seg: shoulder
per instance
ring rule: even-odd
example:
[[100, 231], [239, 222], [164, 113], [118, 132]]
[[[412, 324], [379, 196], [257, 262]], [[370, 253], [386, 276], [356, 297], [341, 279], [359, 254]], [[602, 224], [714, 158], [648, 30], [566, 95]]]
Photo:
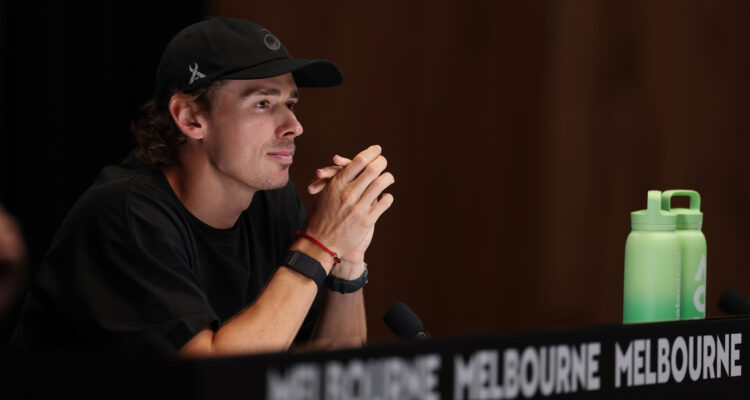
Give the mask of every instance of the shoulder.
[[91, 207], [97, 210], [111, 209], [116, 210], [123, 206], [122, 211], [142, 208], [165, 207], [171, 208], [178, 199], [170, 191], [166, 179], [160, 171], [155, 171], [148, 173], [124, 169], [118, 166], [109, 166], [102, 170], [94, 183], [80, 198], [80, 206], [87, 208]]
[[170, 226], [182, 225], [184, 220], [179, 211], [179, 199], [171, 192], [161, 170], [144, 171], [125, 168], [121, 166], [108, 166], [101, 171], [94, 182], [72, 207], [61, 228], [61, 232], [79, 231], [84, 228], [92, 233], [111, 235], [126, 238], [135, 234], [137, 230], [150, 226], [158, 227], [166, 233], [172, 231], [177, 234]]

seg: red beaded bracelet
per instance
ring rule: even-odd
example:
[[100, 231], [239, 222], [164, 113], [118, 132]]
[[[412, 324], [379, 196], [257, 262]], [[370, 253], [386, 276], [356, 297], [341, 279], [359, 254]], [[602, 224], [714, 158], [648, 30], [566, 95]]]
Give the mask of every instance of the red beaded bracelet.
[[334, 258], [334, 262], [333, 267], [342, 261], [337, 254], [337, 253], [329, 249], [320, 242], [311, 236], [303, 232], [298, 230], [296, 233], [297, 237], [302, 237], [312, 242], [330, 254]]

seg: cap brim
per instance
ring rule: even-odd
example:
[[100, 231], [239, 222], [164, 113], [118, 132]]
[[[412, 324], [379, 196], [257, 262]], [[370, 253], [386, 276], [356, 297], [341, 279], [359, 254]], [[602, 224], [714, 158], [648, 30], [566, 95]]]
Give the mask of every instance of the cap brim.
[[343, 82], [343, 75], [339, 68], [331, 62], [326, 60], [308, 59], [292, 59], [285, 58], [273, 60], [259, 65], [221, 75], [221, 79], [262, 79], [282, 75], [288, 73], [292, 73], [298, 87], [324, 87], [337, 86]]

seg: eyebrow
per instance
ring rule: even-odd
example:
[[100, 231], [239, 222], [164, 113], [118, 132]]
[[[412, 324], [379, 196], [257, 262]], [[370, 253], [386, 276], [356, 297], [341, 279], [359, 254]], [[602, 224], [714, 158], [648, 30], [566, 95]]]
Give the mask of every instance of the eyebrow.
[[[280, 96], [281, 92], [278, 88], [260, 87], [250, 87], [242, 92], [241, 98], [246, 98], [255, 95], [276, 96]], [[299, 99], [299, 91], [295, 89], [290, 96], [292, 98]]]

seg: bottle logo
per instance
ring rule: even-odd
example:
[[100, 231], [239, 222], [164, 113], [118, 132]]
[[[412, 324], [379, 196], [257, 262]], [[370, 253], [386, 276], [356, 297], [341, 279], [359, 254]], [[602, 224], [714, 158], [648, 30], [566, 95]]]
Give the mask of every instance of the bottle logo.
[[676, 275], [675, 281], [676, 289], [676, 299], [674, 307], [675, 307], [675, 316], [679, 321], [680, 316], [680, 312], [681, 292], [680, 288], [681, 284], [681, 252], [677, 251]]
[[695, 276], [694, 281], [699, 282], [704, 282], [703, 284], [697, 287], [694, 293], [693, 299], [693, 303], [697, 311], [705, 314], [705, 294], [706, 288], [705, 284], [706, 274], [706, 255], [702, 254], [698, 269]]

